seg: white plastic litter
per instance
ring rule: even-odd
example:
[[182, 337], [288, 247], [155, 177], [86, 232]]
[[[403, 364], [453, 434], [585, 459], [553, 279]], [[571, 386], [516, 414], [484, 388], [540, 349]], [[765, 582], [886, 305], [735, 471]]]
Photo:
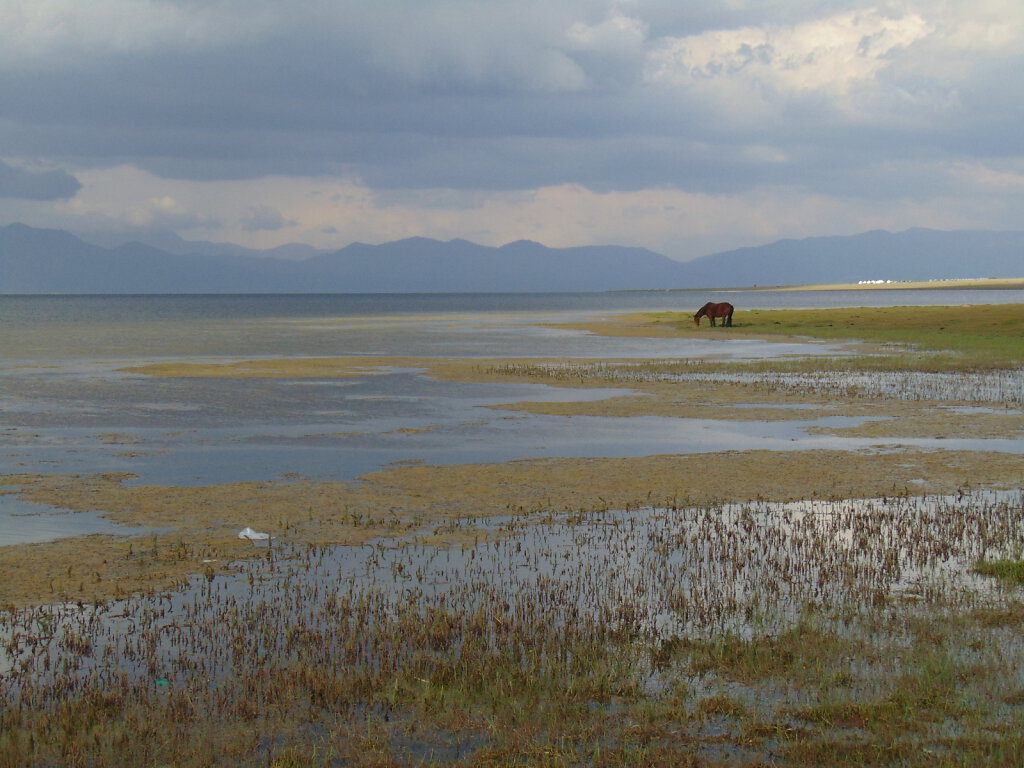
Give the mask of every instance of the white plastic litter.
[[250, 527], [246, 527], [238, 533], [238, 538], [243, 539], [247, 539], [251, 541], [264, 540], [268, 540], [270, 537], [268, 533], [255, 531]]

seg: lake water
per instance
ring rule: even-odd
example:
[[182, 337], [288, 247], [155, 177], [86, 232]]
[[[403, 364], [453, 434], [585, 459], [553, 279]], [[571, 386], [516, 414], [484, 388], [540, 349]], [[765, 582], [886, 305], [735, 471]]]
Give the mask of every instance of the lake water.
[[1024, 303], [1024, 291], [980, 290], [881, 290], [877, 291], [668, 291], [542, 294], [391, 294], [124, 296], [0, 296], [0, 364], [154, 356], [203, 355], [441, 355], [546, 354], [549, 349], [572, 356], [589, 356], [607, 342], [581, 342], [580, 336], [528, 327], [532, 323], [631, 311], [694, 311], [707, 300], [733, 302], [739, 314], [745, 309], [804, 308]]
[[[858, 447], [859, 441], [808, 433], [809, 427], [854, 422], [834, 419], [778, 422], [690, 420], [649, 417], [630, 419], [542, 416], [490, 409], [485, 406], [519, 401], [597, 398], [630, 392], [627, 388], [577, 391], [534, 384], [481, 384], [433, 381], [414, 368], [395, 368], [378, 375], [341, 379], [160, 379], [118, 372], [122, 366], [153, 361], [322, 356], [446, 357], [690, 358], [712, 356], [747, 359], [787, 354], [828, 354], [837, 348], [818, 344], [753, 342], [709, 334], [707, 339], [610, 338], [539, 325], [634, 311], [693, 311], [707, 300], [729, 300], [737, 306], [737, 324], [744, 309], [760, 308], [1024, 303], [1024, 291], [939, 291], [795, 292], [632, 292], [589, 294], [273, 295], [133, 296], [0, 296], [0, 474], [130, 472], [138, 483], [182, 485], [277, 479], [293, 475], [345, 481], [395, 462], [464, 463], [555, 456], [630, 456], [724, 450]], [[92, 531], [105, 523], [85, 516], [64, 516], [0, 495], [0, 545]], [[943, 440], [942, 447], [1021, 451], [1020, 440]], [[903, 444], [939, 444], [904, 440]]]

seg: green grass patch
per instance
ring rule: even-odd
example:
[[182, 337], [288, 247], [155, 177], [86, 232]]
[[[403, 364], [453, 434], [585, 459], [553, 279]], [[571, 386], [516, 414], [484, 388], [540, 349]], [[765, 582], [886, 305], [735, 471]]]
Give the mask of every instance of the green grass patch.
[[[858, 340], [871, 343], [908, 345], [919, 351], [956, 353], [962, 367], [998, 368], [1014, 366], [1024, 360], [1024, 305], [1020, 304], [951, 307], [947, 306], [809, 309], [803, 310], [745, 310], [738, 308], [734, 317], [733, 331], [767, 335], [802, 336], [832, 340]], [[690, 314], [662, 313], [651, 316], [691, 333], [694, 329]]]
[[975, 564], [973, 570], [978, 574], [994, 577], [1004, 582], [1015, 584], [1024, 584], [1024, 560], [1017, 560], [1003, 559], [992, 561], [981, 561]]

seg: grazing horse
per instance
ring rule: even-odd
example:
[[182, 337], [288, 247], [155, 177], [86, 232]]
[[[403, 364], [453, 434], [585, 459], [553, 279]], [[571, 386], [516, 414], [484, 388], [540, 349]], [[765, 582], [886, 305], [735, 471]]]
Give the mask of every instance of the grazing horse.
[[727, 302], [718, 303], [708, 302], [698, 310], [694, 317], [695, 324], [699, 327], [701, 317], [707, 316], [710, 320], [712, 326], [716, 326], [716, 318], [723, 318], [723, 326], [732, 326], [732, 318], [734, 310], [733, 305]]

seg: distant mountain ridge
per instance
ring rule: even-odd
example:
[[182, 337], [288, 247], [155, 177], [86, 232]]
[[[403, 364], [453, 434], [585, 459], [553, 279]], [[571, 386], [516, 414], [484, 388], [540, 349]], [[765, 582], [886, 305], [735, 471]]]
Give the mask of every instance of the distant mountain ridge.
[[168, 293], [345, 292], [349, 293], [420, 292], [567, 292], [663, 288], [678, 285], [685, 275], [681, 264], [646, 249], [612, 246], [555, 249], [523, 240], [495, 248], [458, 240], [443, 242], [421, 237], [377, 245], [353, 244], [333, 253], [319, 253], [303, 260], [234, 255], [226, 252], [175, 254], [136, 242], [108, 248], [90, 244], [67, 232], [13, 224], [0, 229], [0, 293]]
[[753, 248], [744, 248], [700, 258], [687, 263], [689, 279], [697, 286], [724, 285], [761, 286], [840, 283], [856, 283], [863, 280], [920, 281], [966, 278], [1024, 278], [1024, 231], [953, 230], [947, 231], [915, 228], [898, 233], [876, 230], [852, 236], [816, 237], [798, 240], [784, 240]]
[[1024, 232], [908, 230], [900, 233], [874, 231], [852, 236], [784, 240], [762, 246], [714, 254], [683, 263], [643, 248], [604, 245], [553, 249], [532, 241], [518, 241], [499, 247], [482, 246], [465, 240], [441, 241], [418, 237], [377, 245], [355, 243], [331, 253], [296, 244], [261, 252], [228, 244], [171, 241], [175, 252], [137, 242], [106, 246], [89, 243], [68, 232], [13, 224], [0, 228], [0, 293], [271, 293], [328, 292], [364, 293], [403, 292], [563, 292], [765, 286], [881, 280], [913, 280], [1024, 276]]

